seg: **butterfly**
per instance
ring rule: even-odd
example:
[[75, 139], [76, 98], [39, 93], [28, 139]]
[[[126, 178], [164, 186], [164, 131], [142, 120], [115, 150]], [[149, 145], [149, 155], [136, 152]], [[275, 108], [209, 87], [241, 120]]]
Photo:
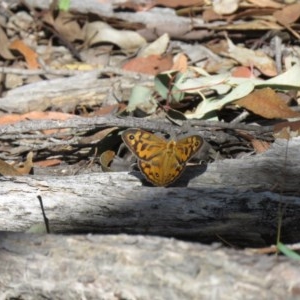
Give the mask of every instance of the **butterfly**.
[[157, 186], [166, 186], [170, 184], [180, 177], [185, 168], [187, 161], [191, 159], [197, 152], [203, 144], [203, 138], [198, 135], [194, 135], [182, 138], [177, 141], [173, 140], [167, 140], [149, 132], [139, 129], [127, 129], [122, 134], [122, 138], [124, 142], [131, 151], [137, 158], [139, 168], [148, 181]]

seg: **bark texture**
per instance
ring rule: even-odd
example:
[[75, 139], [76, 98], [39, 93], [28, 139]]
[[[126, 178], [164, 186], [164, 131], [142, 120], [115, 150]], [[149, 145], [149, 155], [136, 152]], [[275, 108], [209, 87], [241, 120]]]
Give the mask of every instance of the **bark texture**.
[[279, 219], [282, 215], [282, 242], [295, 243], [300, 234], [299, 217], [300, 209], [299, 186], [300, 161], [299, 138], [291, 140], [287, 146], [287, 141], [278, 141], [265, 154], [247, 158], [219, 161], [204, 167], [187, 169], [176, 187], [164, 188], [142, 186], [141, 177], [137, 172], [137, 177], [123, 172], [84, 174], [76, 176], [36, 176], [1, 178], [0, 209], [0, 229], [11, 231], [24, 231], [36, 224], [44, 222], [37, 197], [41, 195], [52, 232], [77, 233], [121, 233], [158, 235], [204, 242], [211, 242], [216, 240], [217, 235], [236, 246], [265, 246], [275, 242]]
[[90, 299], [114, 300], [119, 299], [171, 299], [175, 300], [190, 299], [297, 299], [300, 295], [300, 263], [290, 261], [286, 258], [280, 257], [259, 256], [248, 251], [237, 251], [221, 248], [217, 244], [211, 247], [164, 238], [140, 236], [114, 235], [98, 236], [89, 235], [85, 236], [62, 236], [0, 233], [0, 285], [1, 299]]

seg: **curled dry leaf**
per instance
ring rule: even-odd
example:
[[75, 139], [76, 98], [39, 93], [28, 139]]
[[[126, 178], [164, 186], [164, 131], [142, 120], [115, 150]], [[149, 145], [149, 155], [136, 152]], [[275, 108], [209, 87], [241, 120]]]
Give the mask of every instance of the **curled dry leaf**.
[[146, 40], [139, 34], [133, 31], [125, 30], [117, 30], [113, 28], [107, 24], [103, 22], [97, 21], [98, 22], [87, 23], [84, 27], [85, 38], [85, 43], [90, 46], [98, 43], [105, 42], [109, 42], [114, 44], [118, 46], [123, 49], [134, 50], [143, 46], [146, 44]]
[[248, 67], [250, 66], [254, 66], [261, 71], [264, 75], [272, 77], [277, 75], [277, 71], [275, 62], [268, 56], [263, 52], [260, 50], [256, 50], [256, 51], [242, 47], [236, 46], [228, 39], [227, 40], [228, 44], [228, 48], [227, 55], [234, 59], [240, 63], [244, 66]]
[[104, 172], [108, 172], [112, 171], [110, 167], [110, 165], [115, 156], [115, 152], [111, 150], [108, 150], [104, 152], [100, 155], [100, 158], [99, 158], [102, 169]]
[[256, 114], [269, 119], [278, 118], [282, 118], [282, 119], [286, 118], [299, 117], [300, 115], [299, 113], [292, 110], [288, 107], [285, 103], [275, 92], [275, 91], [270, 88], [263, 88], [265, 89], [256, 90], [250, 94], [236, 101], [235, 100], [235, 104], [241, 107], [243, 107], [251, 111]]
[[32, 162], [33, 156], [33, 152], [29, 152], [27, 155], [26, 161], [21, 165], [17, 167], [16, 168], [18, 172], [22, 175], [24, 175], [29, 174], [31, 170], [33, 167], [33, 160]]
[[38, 60], [38, 54], [33, 50], [26, 45], [23, 41], [19, 40], [14, 40], [10, 45], [10, 49], [15, 50], [16, 50], [21, 53], [24, 57], [26, 61], [29, 70], [30, 69], [38, 69], [40, 65], [39, 64], [37, 58]]
[[138, 56], [141, 57], [147, 57], [151, 55], [161, 55], [166, 52], [168, 45], [170, 41], [169, 35], [166, 33], [162, 35], [157, 39], [153, 42], [148, 45], [143, 47], [139, 52]]
[[225, 15], [234, 13], [238, 8], [239, 4], [239, 0], [216, 0], [212, 2], [213, 4], [213, 9], [217, 14], [221, 15]]
[[31, 152], [29, 152], [26, 160], [23, 164], [23, 166], [15, 167], [14, 166], [9, 164], [2, 160], [0, 160], [0, 174], [4, 176], [19, 176], [29, 174], [31, 170], [33, 167], [33, 161], [32, 163], [33, 153]]
[[287, 121], [276, 124], [274, 127], [274, 134], [273, 134], [275, 138], [280, 138], [289, 140], [290, 139], [293, 137], [296, 137], [300, 135], [300, 121], [288, 122], [290, 121]]

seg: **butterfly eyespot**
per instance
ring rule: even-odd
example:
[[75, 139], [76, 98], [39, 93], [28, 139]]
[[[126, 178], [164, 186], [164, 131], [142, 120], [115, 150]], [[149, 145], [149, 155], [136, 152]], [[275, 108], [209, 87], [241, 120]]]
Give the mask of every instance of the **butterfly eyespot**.
[[131, 134], [127, 137], [131, 140], [133, 140], [135, 138], [133, 134]]

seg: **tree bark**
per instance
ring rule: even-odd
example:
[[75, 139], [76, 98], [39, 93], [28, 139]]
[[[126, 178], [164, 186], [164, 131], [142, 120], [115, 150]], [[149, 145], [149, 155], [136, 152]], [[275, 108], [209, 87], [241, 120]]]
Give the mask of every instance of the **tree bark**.
[[136, 177], [124, 172], [83, 174], [76, 176], [33, 176], [1, 178], [0, 211], [0, 229], [11, 231], [25, 231], [35, 224], [43, 222], [42, 215], [37, 197], [41, 195], [52, 232], [77, 233], [122, 233], [170, 236], [202, 242], [213, 242], [218, 236], [236, 246], [263, 246], [276, 242], [276, 235], [278, 228], [278, 221], [282, 216], [282, 226], [281, 239], [287, 243], [295, 243], [300, 233], [299, 222], [300, 204], [299, 191], [300, 155], [299, 150], [299, 137], [288, 142], [279, 139], [266, 154], [245, 158], [219, 161], [204, 167], [187, 169], [176, 187], [163, 188], [143, 186], [140, 180], [142, 176], [135, 172]]
[[1, 299], [78, 299], [102, 299], [106, 300], [121, 299], [221, 299], [296, 299], [300, 293], [300, 263], [289, 261], [286, 257], [263, 256], [254, 254], [250, 251], [236, 251], [231, 249], [221, 248], [217, 245], [211, 247], [164, 238], [141, 236], [113, 235], [96, 236], [92, 235], [71, 237], [47, 235], [15, 234], [1, 232], [0, 237], [0, 287]]

